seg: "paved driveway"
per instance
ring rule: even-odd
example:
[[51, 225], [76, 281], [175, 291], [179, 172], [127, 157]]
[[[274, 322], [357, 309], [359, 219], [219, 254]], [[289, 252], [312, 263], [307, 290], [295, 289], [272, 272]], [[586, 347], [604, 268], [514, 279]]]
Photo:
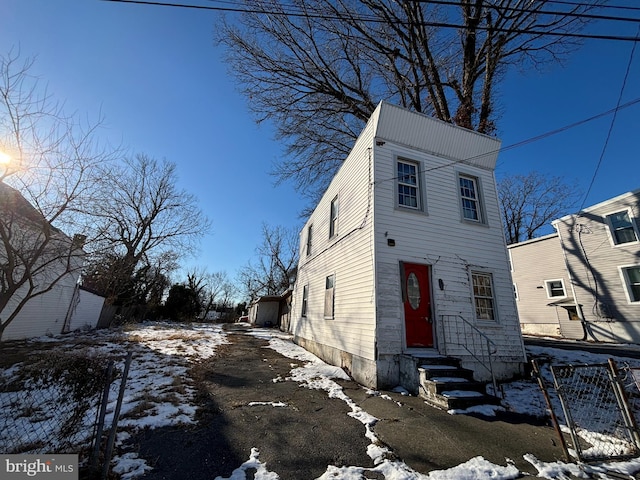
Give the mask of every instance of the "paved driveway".
[[[199, 388], [200, 416], [197, 426], [160, 428], [143, 432], [135, 438], [139, 453], [153, 468], [144, 479], [194, 480], [230, 477], [233, 471], [249, 459], [253, 447], [259, 451], [259, 458], [270, 472], [276, 472], [282, 480], [315, 479], [325, 474], [328, 465], [370, 468], [375, 467], [366, 450], [372, 446], [363, 423], [347, 414], [353, 410], [343, 400], [329, 397], [326, 391], [303, 388], [296, 381], [286, 380], [295, 365], [301, 366], [303, 362], [292, 360], [266, 347], [267, 341], [230, 328], [229, 339], [232, 343], [219, 349], [217, 355], [201, 364], [194, 373]], [[532, 424], [529, 417], [514, 415], [483, 419], [465, 415], [451, 415], [428, 406], [419, 398], [386, 392], [381, 396], [372, 395], [355, 382], [339, 380], [344, 393], [366, 412], [378, 418], [373, 430], [378, 439], [392, 451], [391, 455], [407, 464], [411, 469], [423, 473], [455, 467], [479, 455], [498, 465], [507, 465], [509, 458], [520, 471], [536, 474], [535, 468], [522, 457], [531, 453], [540, 460], [550, 462], [563, 459], [563, 452], [557, 444], [555, 431], [548, 426]], [[366, 478], [384, 478], [380, 473], [365, 471]]]

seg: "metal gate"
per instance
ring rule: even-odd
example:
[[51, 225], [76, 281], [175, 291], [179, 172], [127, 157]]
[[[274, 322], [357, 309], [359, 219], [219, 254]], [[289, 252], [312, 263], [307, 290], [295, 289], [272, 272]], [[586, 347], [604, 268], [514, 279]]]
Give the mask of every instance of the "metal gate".
[[581, 461], [593, 461], [619, 459], [637, 455], [640, 451], [640, 439], [633, 413], [630, 408], [623, 384], [614, 361], [610, 359], [608, 364], [551, 366], [554, 384], [562, 406], [577, 458]]

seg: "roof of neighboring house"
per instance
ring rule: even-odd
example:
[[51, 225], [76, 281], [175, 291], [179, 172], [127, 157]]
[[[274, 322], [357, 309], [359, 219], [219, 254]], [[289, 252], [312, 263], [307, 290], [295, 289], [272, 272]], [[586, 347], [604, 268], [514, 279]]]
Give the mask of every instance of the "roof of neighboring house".
[[603, 201], [596, 204], [583, 209], [579, 212], [572, 214], [566, 215], [557, 219], [552, 221], [552, 224], [560, 221], [569, 219], [583, 212], [588, 213], [614, 203], [625, 199], [629, 197], [640, 197], [640, 188], [632, 191], [627, 192]]
[[267, 295], [259, 297], [250, 302], [250, 306], [258, 303], [274, 302], [278, 302], [289, 297], [292, 293], [292, 289], [287, 289], [283, 294], [279, 295]]
[[521, 246], [546, 240], [550, 240], [549, 239], [558, 237], [558, 233], [554, 232], [540, 237], [538, 237], [520, 242], [515, 243], [506, 245], [508, 249]]
[[[48, 220], [16, 189], [1, 181], [0, 182], [0, 207], [2, 209], [16, 214], [35, 223], [48, 223]], [[60, 232], [57, 228], [52, 227], [56, 231]]]

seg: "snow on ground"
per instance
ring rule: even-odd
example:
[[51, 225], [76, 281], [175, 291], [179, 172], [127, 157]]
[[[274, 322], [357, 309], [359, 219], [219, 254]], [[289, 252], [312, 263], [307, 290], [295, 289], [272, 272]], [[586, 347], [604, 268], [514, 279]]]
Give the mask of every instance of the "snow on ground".
[[[131, 434], [139, 429], [195, 422], [194, 389], [188, 374], [189, 364], [214, 356], [218, 346], [228, 342], [220, 326], [207, 324], [146, 323], [118, 332], [101, 330], [87, 334], [91, 341], [78, 341], [78, 336], [63, 336], [36, 340], [58, 343], [76, 351], [85, 350], [87, 354], [122, 358], [131, 350], [133, 354], [119, 425], [117, 444], [122, 447]], [[335, 380], [349, 379], [343, 370], [327, 364], [292, 342], [289, 335], [273, 330], [248, 328], [247, 333], [267, 340], [270, 348], [293, 360], [289, 374], [286, 378], [276, 377], [273, 381], [294, 381], [304, 387], [326, 391], [328, 397], [342, 400], [350, 407], [349, 415], [363, 423], [367, 437], [370, 441], [367, 451], [375, 466], [371, 467], [329, 465], [319, 480], [362, 480], [367, 472], [375, 472], [387, 480], [461, 480], [484, 479], [504, 480], [520, 477], [520, 472], [513, 464], [495, 465], [479, 456], [451, 469], [421, 474], [395, 458], [392, 452], [379, 441], [374, 431], [377, 420], [354, 402]], [[561, 462], [543, 463], [530, 454], [524, 458], [538, 470], [538, 478], [565, 479], [570, 475], [585, 477], [585, 469], [596, 478], [607, 478], [607, 470], [628, 476], [640, 470], [640, 460], [588, 466]], [[546, 407], [537, 384], [531, 381], [516, 381], [504, 386], [504, 408], [521, 413], [546, 415]], [[539, 347], [528, 347], [529, 353], [543, 360], [545, 364], [604, 363], [609, 356], [583, 352]], [[270, 472], [266, 464], [260, 461], [258, 448], [253, 448], [246, 461], [235, 470], [229, 478], [215, 480], [278, 480], [277, 472]], [[112, 470], [126, 480], [142, 476], [150, 467], [133, 452], [123, 451], [113, 459]], [[106, 423], [110, 425], [115, 407], [115, 395], [111, 395]], [[287, 407], [286, 403], [265, 401], [249, 405], [270, 405], [276, 408]], [[619, 363], [635, 367], [640, 366], [639, 360], [618, 358]], [[368, 394], [392, 401], [391, 396], [368, 389]], [[491, 408], [483, 406], [473, 410], [489, 416], [494, 413]], [[7, 377], [15, 374], [17, 368], [13, 367], [0, 373]], [[547, 367], [542, 371], [547, 382], [551, 381]], [[407, 391], [399, 387], [393, 390], [407, 396]], [[114, 392], [119, 387], [115, 381]]]
[[[64, 349], [79, 355], [104, 359], [115, 359], [117, 369], [123, 370], [124, 360], [128, 352], [133, 352], [119, 418], [116, 445], [122, 446], [134, 431], [147, 427], [154, 428], [171, 425], [194, 423], [196, 410], [193, 400], [195, 392], [188, 374], [189, 364], [214, 356], [217, 347], [228, 342], [220, 325], [167, 323], [155, 322], [140, 324], [120, 330], [99, 330], [84, 334], [73, 334], [36, 338], [28, 343], [35, 345], [39, 343], [56, 344], [56, 349]], [[150, 468], [132, 452], [124, 452], [121, 456], [114, 456], [113, 471], [120, 474], [124, 480], [141, 475]], [[116, 405], [120, 378], [111, 385], [105, 425], [111, 426]], [[85, 416], [88, 426], [85, 430], [89, 435], [96, 415], [94, 409]], [[1, 373], [6, 380], [19, 373], [19, 368], [15, 366]], [[0, 444], [3, 444], [3, 433], [9, 432], [0, 432]]]

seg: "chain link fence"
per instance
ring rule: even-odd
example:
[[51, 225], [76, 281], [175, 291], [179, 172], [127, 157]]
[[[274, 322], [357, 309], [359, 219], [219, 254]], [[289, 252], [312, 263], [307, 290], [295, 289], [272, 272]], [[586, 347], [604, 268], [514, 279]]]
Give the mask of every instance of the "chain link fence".
[[107, 377], [106, 359], [83, 356], [65, 352], [48, 352], [29, 355], [26, 360], [0, 372], [0, 451], [7, 454], [79, 453], [81, 462], [89, 456], [97, 424], [97, 415], [103, 391], [117, 379], [117, 373]]
[[627, 368], [620, 370], [611, 359], [608, 364], [580, 365], [565, 365], [551, 366], [551, 370], [555, 389], [558, 395], [569, 431], [575, 456], [582, 461], [614, 460], [636, 456], [640, 451], [640, 438], [633, 412], [640, 396], [631, 370]]

